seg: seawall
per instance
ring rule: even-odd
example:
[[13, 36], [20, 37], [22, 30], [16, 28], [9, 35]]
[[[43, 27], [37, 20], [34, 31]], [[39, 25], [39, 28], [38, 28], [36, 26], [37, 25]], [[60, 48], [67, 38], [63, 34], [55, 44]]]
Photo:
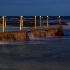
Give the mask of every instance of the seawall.
[[[29, 40], [29, 36], [28, 35], [29, 31], [28, 30], [23, 30], [21, 31], [10, 31], [4, 32], [0, 32], [0, 41], [10, 42], [13, 41], [25, 41]], [[48, 28], [50, 29], [37, 30], [39, 29], [31, 30], [30, 31], [33, 35], [34, 37], [35, 38], [42, 38], [53, 37], [60, 36], [64, 36], [63, 30], [60, 28]]]
[[27, 33], [27, 31], [10, 31], [6, 32], [0, 32], [0, 41], [9, 41], [7, 42], [12, 41], [24, 41], [29, 39]]
[[53, 29], [43, 30], [33, 30], [31, 31], [34, 36], [34, 37], [41, 38], [53, 37], [57, 35], [54, 34], [58, 31], [57, 30], [56, 28], [51, 28]]

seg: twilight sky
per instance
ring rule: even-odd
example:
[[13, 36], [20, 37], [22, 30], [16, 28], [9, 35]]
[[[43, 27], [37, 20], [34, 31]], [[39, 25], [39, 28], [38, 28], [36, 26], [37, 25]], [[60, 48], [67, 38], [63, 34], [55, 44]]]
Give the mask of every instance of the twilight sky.
[[70, 16], [70, 0], [0, 0], [0, 17], [1, 15], [12, 16], [17, 16], [21, 15], [26, 16], [35, 16], [33, 15], [40, 16], [40, 15], [44, 16], [48, 15], [49, 16], [59, 16], [57, 15], [64, 16]]

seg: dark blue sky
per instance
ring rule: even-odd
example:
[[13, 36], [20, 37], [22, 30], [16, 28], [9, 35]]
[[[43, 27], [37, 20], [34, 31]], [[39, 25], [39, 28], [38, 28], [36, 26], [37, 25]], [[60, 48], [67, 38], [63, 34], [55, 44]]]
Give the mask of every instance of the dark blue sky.
[[49, 16], [59, 16], [57, 15], [64, 16], [70, 16], [70, 0], [0, 0], [0, 15], [13, 16], [17, 16], [21, 15], [26, 16], [34, 16], [35, 15], [40, 16], [40, 15], [44, 16], [48, 15]]

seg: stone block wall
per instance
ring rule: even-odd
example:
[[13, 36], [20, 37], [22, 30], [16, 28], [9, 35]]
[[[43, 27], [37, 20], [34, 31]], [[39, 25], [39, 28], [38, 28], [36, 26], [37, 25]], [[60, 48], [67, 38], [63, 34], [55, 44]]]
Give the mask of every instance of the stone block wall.
[[0, 32], [0, 41], [24, 41], [29, 39], [27, 33], [27, 31], [10, 31], [8, 32]]
[[33, 30], [32, 32], [35, 38], [36, 37], [41, 38], [52, 37], [57, 36], [55, 34], [57, 31], [57, 29], [50, 29], [46, 31], [44, 30]]
[[51, 37], [55, 37], [57, 35], [55, 35], [57, 31], [57, 29], [53, 28], [48, 30], [50, 31], [49, 32]]
[[32, 33], [34, 37], [43, 38], [47, 37], [46, 36], [46, 34], [45, 30], [33, 30]]
[[[25, 31], [12, 31], [4, 32], [0, 32], [0, 41], [24, 41], [29, 40], [29, 39], [28, 35], [27, 30], [23, 30]], [[31, 30], [32, 35], [33, 33], [34, 38], [44, 38], [51, 37], [60, 36], [64, 36], [63, 30], [59, 28], [51, 28], [47, 30], [36, 30], [38, 29], [34, 30]]]

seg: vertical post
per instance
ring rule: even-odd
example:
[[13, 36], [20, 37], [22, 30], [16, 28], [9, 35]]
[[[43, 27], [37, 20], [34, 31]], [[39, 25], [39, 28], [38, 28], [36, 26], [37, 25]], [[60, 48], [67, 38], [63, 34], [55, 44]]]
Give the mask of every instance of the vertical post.
[[40, 28], [41, 26], [41, 15], [40, 17]]
[[23, 21], [24, 23], [23, 17], [22, 15], [22, 28], [23, 26]]
[[47, 29], [48, 27], [48, 15], [47, 17]]
[[6, 26], [6, 15], [5, 17], [5, 28]]
[[20, 31], [22, 28], [22, 16], [20, 16]]
[[35, 30], [36, 28], [36, 15], [35, 17]]
[[59, 26], [60, 24], [60, 16], [57, 18], [59, 18], [58, 22], [59, 20]]
[[2, 16], [2, 30], [4, 33], [4, 16]]

